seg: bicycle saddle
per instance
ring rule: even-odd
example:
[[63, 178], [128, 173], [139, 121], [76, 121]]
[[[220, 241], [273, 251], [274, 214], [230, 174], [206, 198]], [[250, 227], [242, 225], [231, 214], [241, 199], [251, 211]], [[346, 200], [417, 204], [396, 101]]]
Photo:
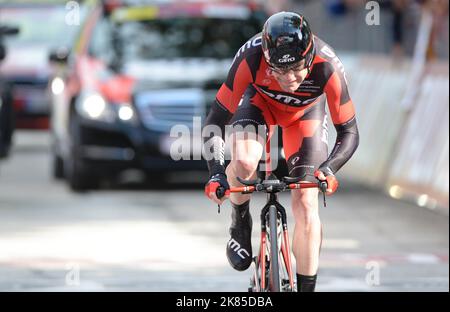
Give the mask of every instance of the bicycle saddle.
[[283, 182], [290, 184], [293, 183], [297, 183], [303, 180], [306, 176], [306, 174], [301, 175], [303, 176], [295, 177], [290, 177], [286, 176], [282, 178]]
[[242, 184], [248, 186], [253, 186], [253, 185], [261, 183], [261, 179], [259, 178], [252, 180], [246, 180], [239, 177], [236, 177], [237, 180]]

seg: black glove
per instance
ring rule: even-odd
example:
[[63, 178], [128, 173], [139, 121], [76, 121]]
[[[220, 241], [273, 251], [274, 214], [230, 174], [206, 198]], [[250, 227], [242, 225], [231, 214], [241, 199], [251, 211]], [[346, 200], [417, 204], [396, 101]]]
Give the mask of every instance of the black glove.
[[226, 193], [226, 191], [230, 189], [230, 187], [227, 180], [227, 176], [224, 174], [220, 173], [214, 175], [210, 177], [209, 181], [206, 183], [205, 188], [205, 194], [209, 199], [210, 197], [210, 193], [215, 193], [217, 197], [219, 199], [223, 197]]

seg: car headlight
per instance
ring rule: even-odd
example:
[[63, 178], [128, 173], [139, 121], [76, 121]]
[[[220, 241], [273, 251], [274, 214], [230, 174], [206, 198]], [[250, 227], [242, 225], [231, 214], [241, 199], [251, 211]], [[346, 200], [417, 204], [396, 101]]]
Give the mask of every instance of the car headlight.
[[101, 117], [105, 112], [106, 108], [106, 104], [105, 100], [99, 95], [95, 94], [87, 97], [82, 103], [82, 109], [89, 117], [93, 119], [97, 119]]
[[91, 93], [81, 98], [81, 100], [77, 103], [76, 107], [79, 114], [85, 118], [95, 120], [99, 120], [109, 122], [113, 122], [115, 118], [114, 114], [115, 115], [110, 106], [103, 97], [99, 94], [95, 93]]
[[89, 119], [102, 121], [111, 123], [119, 120], [123, 122], [130, 123], [135, 123], [136, 119], [136, 115], [131, 105], [128, 103], [111, 104], [106, 101], [100, 94], [96, 93], [92, 93], [84, 97], [81, 101], [77, 103], [77, 109], [80, 115], [84, 117]]
[[126, 105], [120, 105], [120, 106], [118, 110], [118, 117], [123, 121], [129, 121], [133, 119], [134, 115], [134, 111], [130, 106]]
[[52, 92], [54, 95], [58, 95], [62, 93], [64, 91], [65, 85], [65, 84], [62, 78], [58, 77], [56, 77], [52, 80], [51, 84], [51, 88]]
[[124, 123], [129, 124], [136, 126], [138, 120], [137, 115], [133, 107], [130, 103], [118, 103], [114, 105], [113, 104], [118, 120]]

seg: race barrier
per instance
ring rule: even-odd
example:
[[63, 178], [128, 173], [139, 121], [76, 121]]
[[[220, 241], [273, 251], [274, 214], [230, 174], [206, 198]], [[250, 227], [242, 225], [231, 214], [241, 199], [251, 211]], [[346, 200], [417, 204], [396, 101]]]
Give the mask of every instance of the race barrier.
[[[360, 145], [352, 159], [341, 171], [342, 176], [371, 186], [385, 189], [392, 197], [413, 200], [419, 205], [433, 209], [439, 209], [448, 215], [449, 179], [449, 62], [437, 61], [416, 68], [417, 63], [410, 59], [397, 60], [385, 55], [364, 55], [348, 54], [340, 57], [346, 70], [350, 93], [355, 105], [360, 135]], [[335, 131], [330, 134], [330, 147], [334, 143]]]

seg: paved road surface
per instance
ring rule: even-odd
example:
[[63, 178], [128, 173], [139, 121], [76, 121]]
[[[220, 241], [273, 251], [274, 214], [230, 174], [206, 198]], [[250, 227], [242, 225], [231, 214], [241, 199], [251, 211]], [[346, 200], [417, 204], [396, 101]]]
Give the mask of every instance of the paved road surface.
[[[230, 268], [225, 257], [225, 248], [230, 220], [229, 204], [223, 206], [221, 215], [202, 195], [201, 174], [184, 176], [189, 186], [169, 185], [164, 188], [146, 188], [136, 184], [127, 184], [105, 187], [101, 190], [84, 194], [72, 194], [63, 183], [51, 179], [49, 172], [49, 138], [46, 132], [22, 132], [16, 134], [16, 145], [10, 158], [0, 163], [0, 291], [246, 291], [251, 271], [237, 272]], [[325, 239], [323, 245], [317, 291], [449, 291], [448, 251], [449, 247], [449, 217], [409, 204], [396, 201], [379, 193], [344, 182], [340, 191], [328, 200], [328, 207], [321, 210]], [[256, 221], [257, 209], [264, 201], [264, 195], [258, 195], [253, 202], [252, 210]], [[282, 203], [288, 205], [288, 196], [282, 196]], [[255, 243], [259, 234], [254, 231]]]

